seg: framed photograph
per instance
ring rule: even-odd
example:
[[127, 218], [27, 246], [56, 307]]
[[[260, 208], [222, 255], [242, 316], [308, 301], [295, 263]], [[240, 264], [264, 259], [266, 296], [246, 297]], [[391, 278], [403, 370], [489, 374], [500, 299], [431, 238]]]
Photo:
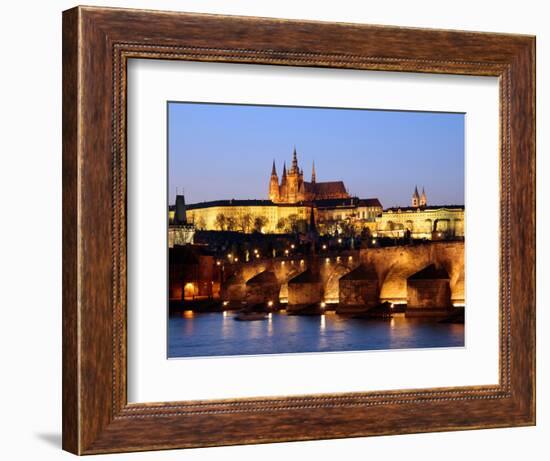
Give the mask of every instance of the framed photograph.
[[87, 7], [77, 7], [63, 13], [63, 448], [69, 452], [86, 454], [533, 425], [535, 417], [535, 38], [528, 36]]

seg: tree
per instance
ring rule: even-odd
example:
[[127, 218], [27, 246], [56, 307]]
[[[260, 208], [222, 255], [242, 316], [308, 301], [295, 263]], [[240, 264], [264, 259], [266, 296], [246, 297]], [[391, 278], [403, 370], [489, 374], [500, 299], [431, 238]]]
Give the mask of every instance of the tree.
[[329, 219], [323, 221], [319, 223], [319, 231], [321, 235], [336, 235], [338, 228], [338, 222], [333, 219]]
[[240, 216], [238, 222], [238, 226], [240, 230], [244, 233], [249, 233], [252, 225], [252, 217], [250, 213], [246, 213], [241, 215]]
[[254, 220], [254, 230], [257, 232], [261, 232], [263, 228], [267, 225], [268, 221], [267, 217], [263, 216], [257, 216]]
[[297, 214], [292, 214], [288, 216], [288, 223], [289, 223], [288, 227], [291, 233], [298, 233], [299, 229], [298, 224], [298, 218], [299, 218]]
[[226, 220], [227, 230], [232, 231], [238, 230], [237, 229], [237, 223], [235, 218], [233, 217], [228, 217]]
[[339, 230], [341, 235], [345, 237], [351, 237], [355, 235], [355, 230], [353, 225], [350, 221], [346, 220], [344, 220], [339, 223]]
[[284, 217], [280, 217], [278, 221], [276, 227], [278, 231], [282, 232], [286, 232], [288, 228], [288, 219]]
[[197, 225], [196, 224], [197, 229], [201, 230], [205, 230], [206, 228], [206, 222], [204, 217], [202, 216], [198, 218]]
[[220, 213], [219, 212], [216, 216], [215, 220], [215, 224], [217, 228], [221, 231], [222, 231], [226, 230], [227, 226], [227, 219], [224, 214]]
[[361, 233], [361, 237], [363, 238], [368, 239], [371, 237], [371, 231], [369, 227], [367, 226], [365, 227], [364, 227]]

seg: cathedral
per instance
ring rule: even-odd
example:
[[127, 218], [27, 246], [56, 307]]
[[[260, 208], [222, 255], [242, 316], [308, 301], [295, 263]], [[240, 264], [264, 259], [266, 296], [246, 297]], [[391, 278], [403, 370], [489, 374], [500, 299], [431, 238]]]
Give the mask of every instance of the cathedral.
[[331, 199], [348, 199], [350, 197], [342, 181], [322, 182], [316, 182], [315, 164], [312, 168], [311, 182], [304, 181], [304, 173], [298, 164], [296, 149], [294, 147], [293, 157], [291, 167], [287, 173], [286, 162], [284, 165], [280, 184], [274, 161], [269, 184], [269, 199], [274, 203], [294, 204], [301, 202], [310, 202]]

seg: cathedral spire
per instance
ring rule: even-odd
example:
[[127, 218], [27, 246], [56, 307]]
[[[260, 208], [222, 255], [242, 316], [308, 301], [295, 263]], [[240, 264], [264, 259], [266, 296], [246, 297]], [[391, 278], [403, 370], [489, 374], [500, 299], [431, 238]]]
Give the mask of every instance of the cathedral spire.
[[271, 176], [269, 184], [269, 199], [274, 202], [278, 202], [280, 194], [278, 178], [275, 166], [275, 161], [273, 161], [272, 170]]
[[298, 163], [297, 156], [296, 148], [294, 145], [292, 164], [291, 171], [294, 173], [299, 173], [298, 167]]
[[412, 207], [416, 207], [415, 208], [419, 207], [420, 203], [420, 197], [419, 195], [417, 186], [415, 184], [415, 189], [413, 194], [412, 196], [411, 203]]
[[281, 185], [285, 185], [286, 183], [287, 177], [286, 162], [284, 162], [283, 169], [283, 171], [281, 179]]
[[313, 160], [312, 167], [312, 172], [311, 179], [311, 183], [315, 183], [316, 181], [316, 179], [315, 164]]
[[422, 193], [420, 197], [420, 201], [419, 202], [420, 206], [424, 207], [427, 206], [427, 195], [426, 195], [424, 187], [422, 187]]

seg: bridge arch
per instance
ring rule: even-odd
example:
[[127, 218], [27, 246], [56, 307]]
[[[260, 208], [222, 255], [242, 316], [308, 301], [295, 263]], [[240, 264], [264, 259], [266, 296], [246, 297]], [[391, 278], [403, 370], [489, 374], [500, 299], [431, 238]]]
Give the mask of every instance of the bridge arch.
[[334, 263], [329, 263], [329, 267], [325, 266], [325, 274], [323, 286], [324, 300], [327, 302], [338, 302], [339, 298], [339, 282], [340, 278], [350, 272], [353, 268], [348, 265], [340, 263], [332, 264]]

